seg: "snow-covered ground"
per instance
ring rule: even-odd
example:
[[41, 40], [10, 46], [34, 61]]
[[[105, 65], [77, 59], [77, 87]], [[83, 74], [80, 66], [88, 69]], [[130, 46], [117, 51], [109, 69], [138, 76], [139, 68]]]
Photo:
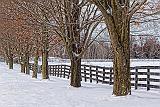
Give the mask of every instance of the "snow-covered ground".
[[[137, 66], [160, 66], [160, 59], [132, 59], [130, 60], [131, 64], [132, 67]], [[93, 59], [82, 59], [82, 64], [87, 65], [99, 66], [104, 67], [112, 67], [113, 65], [113, 63], [111, 59], [101, 59], [97, 60]], [[58, 65], [56, 64], [60, 65], [62, 64], [69, 65], [70, 65], [70, 63], [69, 59], [68, 59], [52, 58], [52, 57], [47, 61], [49, 61], [49, 65]], [[39, 61], [39, 65], [43, 64], [42, 63], [42, 61]], [[33, 60], [33, 59], [29, 62], [34, 63]]]
[[80, 88], [74, 88], [69, 86], [69, 80], [53, 77], [50, 78], [50, 80], [41, 80], [41, 78], [36, 79], [32, 79], [30, 75], [21, 74], [20, 71], [20, 67], [19, 65], [15, 65], [13, 70], [8, 70], [7, 66], [3, 63], [0, 63], [0, 107], [143, 107], [159, 107], [160, 99], [160, 90], [155, 90], [147, 91], [139, 89], [140, 90], [132, 90], [132, 95], [129, 95], [125, 97], [116, 97], [112, 95], [112, 86], [99, 84], [82, 83], [82, 87]]

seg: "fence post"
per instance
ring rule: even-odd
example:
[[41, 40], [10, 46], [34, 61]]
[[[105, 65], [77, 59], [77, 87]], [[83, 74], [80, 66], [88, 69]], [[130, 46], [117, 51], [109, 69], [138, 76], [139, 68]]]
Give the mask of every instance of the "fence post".
[[55, 76], [57, 76], [57, 65], [55, 65]]
[[86, 66], [84, 64], [84, 78], [85, 82], [87, 82], [86, 73]]
[[104, 83], [105, 79], [105, 68], [103, 68], [103, 79], [102, 83]]
[[55, 66], [54, 65], [52, 66], [53, 72], [53, 76], [55, 76], [55, 69], [54, 68]]
[[150, 69], [148, 67], [147, 72], [147, 91], [150, 90]]
[[54, 72], [53, 69], [53, 65], [50, 65], [51, 71], [52, 72], [51, 75], [52, 77]]
[[138, 87], [138, 69], [136, 67], [135, 72], [135, 91]]
[[62, 73], [63, 65], [61, 65], [60, 68], [60, 77], [62, 77]]
[[112, 70], [114, 69], [110, 68], [110, 74], [109, 79], [110, 77], [109, 81], [109, 85], [112, 85]]
[[96, 83], [98, 83], [98, 67], [96, 65]]
[[57, 73], [56, 74], [57, 70], [56, 65], [53, 67], [55, 67], [54, 71], [55, 69], [55, 77]]
[[64, 69], [63, 78], [65, 78], [65, 74], [66, 70], [65, 72], [66, 66], [67, 65], [64, 65]]
[[53, 70], [54, 68], [54, 76], [56, 76], [56, 66], [55, 64]]
[[90, 83], [92, 83], [92, 71], [91, 66], [89, 66], [90, 78]]
[[69, 71], [68, 75], [68, 79], [69, 79], [71, 71], [71, 67], [69, 67], [69, 69], [68, 73]]
[[55, 76], [55, 71], [54, 67], [56, 66], [52, 65], [53, 74], [51, 75]]
[[48, 72], [51, 77], [52, 72], [51, 69], [51, 65], [48, 65]]
[[57, 65], [58, 69], [57, 68], [58, 74], [57, 72], [57, 77], [59, 77], [59, 65]]

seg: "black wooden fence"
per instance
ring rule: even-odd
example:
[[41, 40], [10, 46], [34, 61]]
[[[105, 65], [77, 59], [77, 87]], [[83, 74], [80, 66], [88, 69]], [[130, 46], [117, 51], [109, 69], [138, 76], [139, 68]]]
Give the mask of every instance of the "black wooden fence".
[[[135, 66], [137, 67], [132, 67], [130, 68], [131, 72], [131, 81], [132, 85], [136, 90], [139, 87], [146, 87], [149, 91], [151, 87], [152, 88], [160, 89], [160, 66]], [[82, 79], [83, 81], [92, 83], [93, 82], [107, 84], [112, 85], [113, 83], [113, 68], [111, 67], [103, 67], [97, 66], [85, 65], [81, 65], [81, 73]], [[63, 78], [65, 78], [69, 79], [70, 77], [71, 72], [70, 71], [70, 66], [66, 65], [49, 65], [49, 72], [50, 76], [55, 76]], [[32, 71], [33, 65], [33, 64], [30, 64], [30, 68]], [[39, 72], [40, 74], [41, 70], [41, 68]]]

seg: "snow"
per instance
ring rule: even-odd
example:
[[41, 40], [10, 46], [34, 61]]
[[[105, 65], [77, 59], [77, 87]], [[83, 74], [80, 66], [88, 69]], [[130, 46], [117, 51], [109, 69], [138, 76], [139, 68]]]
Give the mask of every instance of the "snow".
[[[130, 61], [131, 63], [131, 67], [140, 66], [160, 66], [160, 59], [131, 59]], [[82, 59], [82, 64], [87, 65], [99, 66], [104, 67], [112, 67], [113, 65], [113, 63], [111, 59], [95, 59], [97, 60], [93, 59]], [[70, 65], [70, 63], [69, 59], [65, 59], [55, 58], [50, 57], [48, 61], [49, 61], [49, 65]], [[43, 64], [42, 63], [41, 59], [39, 62], [39, 65]], [[33, 58], [30, 62], [30, 63], [34, 63], [33, 60]]]
[[160, 97], [160, 90], [155, 90], [147, 91], [139, 89], [137, 90], [132, 89], [132, 95], [130, 95], [123, 97], [117, 97], [112, 95], [112, 86], [102, 84], [84, 83], [82, 81], [82, 87], [80, 88], [74, 88], [70, 86], [69, 85], [69, 80], [63, 79], [61, 78], [51, 77], [50, 80], [42, 80], [39, 74], [38, 79], [32, 79], [30, 75], [27, 75], [20, 73], [20, 67], [19, 65], [15, 65], [13, 70], [9, 70], [5, 64], [0, 62], [0, 107], [107, 107], [105, 106], [112, 107], [143, 107], [141, 106], [148, 107], [159, 107]]

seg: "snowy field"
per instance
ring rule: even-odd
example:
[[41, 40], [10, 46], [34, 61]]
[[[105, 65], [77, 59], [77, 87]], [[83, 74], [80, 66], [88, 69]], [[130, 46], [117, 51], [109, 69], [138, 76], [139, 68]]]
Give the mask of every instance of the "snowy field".
[[74, 88], [69, 86], [69, 80], [61, 79], [62, 78], [51, 77], [50, 80], [41, 80], [41, 78], [36, 79], [32, 79], [31, 76], [23, 74], [20, 73], [20, 67], [19, 65], [15, 65], [13, 70], [8, 70], [7, 66], [3, 63], [0, 63], [0, 107], [143, 107], [159, 107], [160, 101], [160, 90], [155, 90], [147, 91], [139, 89], [140, 90], [132, 90], [132, 95], [129, 95], [125, 97], [116, 97], [112, 95], [112, 86], [99, 84], [82, 83], [82, 87], [80, 88]]
[[[160, 59], [132, 59], [130, 60], [131, 64], [131, 67], [138, 66], [160, 66]], [[97, 59], [99, 60], [91, 59], [82, 59], [82, 64], [87, 65], [99, 66], [104, 67], [112, 67], [113, 65], [113, 63], [111, 59]], [[49, 61], [49, 65], [53, 65], [57, 64], [58, 65], [65, 64], [70, 65], [70, 61], [69, 59], [53, 58], [51, 57], [47, 60]], [[42, 63], [42, 61], [39, 61], [40, 66]], [[33, 63], [33, 59], [32, 58], [30, 62]]]

